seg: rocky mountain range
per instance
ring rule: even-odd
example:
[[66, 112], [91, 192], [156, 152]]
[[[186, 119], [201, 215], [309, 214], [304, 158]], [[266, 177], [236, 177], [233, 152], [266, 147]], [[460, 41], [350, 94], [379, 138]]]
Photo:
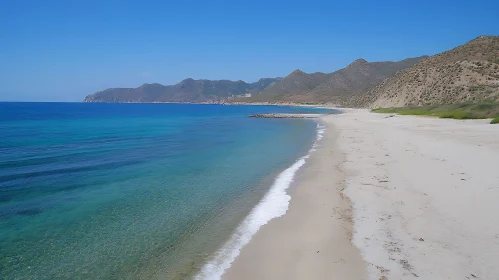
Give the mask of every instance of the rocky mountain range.
[[284, 78], [263, 78], [253, 84], [242, 81], [216, 80], [218, 81], [186, 79], [177, 84], [167, 86], [159, 84], [145, 84], [136, 88], [112, 88], [97, 92], [86, 97], [84, 102], [186, 102], [209, 103], [246, 102], [295, 103], [327, 103], [344, 104], [352, 95], [359, 94], [364, 90], [378, 84], [385, 79], [425, 58], [426, 57], [417, 57], [395, 62], [368, 62], [362, 58], [353, 62], [345, 68], [331, 73], [313, 73], [309, 74], [299, 70], [294, 71]]
[[425, 56], [407, 59], [396, 62], [370, 62], [359, 58], [343, 69], [330, 73], [306, 73], [297, 69], [284, 78], [265, 78], [253, 83], [239, 81], [219, 80], [215, 81], [186, 79], [175, 85], [145, 84], [136, 88], [111, 88], [87, 96], [84, 102], [184, 102], [207, 103], [249, 102], [290, 103], [326, 103], [351, 107], [378, 107], [435, 104], [487, 99], [498, 100], [499, 96], [499, 36], [482, 36], [449, 51], [429, 57]]
[[215, 80], [196, 80], [189, 78], [174, 85], [146, 84], [136, 88], [112, 88], [97, 92], [86, 97], [84, 102], [115, 102], [120, 103], [141, 102], [145, 103], [162, 102], [210, 102], [214, 103], [225, 102], [232, 99], [235, 96], [242, 97], [251, 95], [261, 91], [273, 83], [277, 82], [282, 78], [263, 78], [256, 82], [252, 83], [247, 83], [243, 81]]
[[426, 56], [411, 58], [396, 62], [368, 62], [364, 59], [357, 59], [345, 68], [339, 70], [332, 73], [325, 74], [320, 72], [309, 74], [296, 70], [281, 80], [268, 86], [261, 93], [256, 95], [252, 99], [258, 101], [279, 101], [305, 103], [332, 103], [341, 105], [349, 101], [352, 95], [362, 94], [366, 90], [380, 83], [385, 79], [406, 68], [426, 58]]

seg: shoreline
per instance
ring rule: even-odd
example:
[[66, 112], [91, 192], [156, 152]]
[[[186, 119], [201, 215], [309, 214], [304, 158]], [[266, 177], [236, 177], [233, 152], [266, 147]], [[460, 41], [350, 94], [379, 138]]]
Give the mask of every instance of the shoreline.
[[297, 173], [287, 193], [292, 197], [285, 215], [273, 219], [258, 230], [223, 275], [222, 279], [474, 279], [496, 279], [499, 275], [499, 254], [499, 224], [491, 223], [499, 209], [497, 202], [499, 175], [496, 169], [499, 164], [499, 130], [488, 124], [486, 120], [450, 120], [397, 115], [390, 117], [360, 109], [342, 109], [344, 114], [322, 116], [318, 121], [326, 126], [324, 137], [313, 146], [306, 164]]
[[[117, 104], [185, 104], [208, 105], [222, 105], [245, 106], [282, 106], [301, 107], [324, 108], [330, 109], [333, 108], [338, 108], [333, 104], [326, 103], [322, 104], [307, 104], [287, 102], [111, 102], [89, 101], [77, 101], [73, 102], [47, 102], [50, 103], [94, 103]], [[10, 102], [9, 100], [4, 102]], [[20, 103], [16, 101], [12, 102]], [[40, 103], [39, 101], [34, 103]]]
[[324, 121], [327, 116], [322, 116], [318, 121], [321, 129], [325, 129], [322, 133], [318, 133], [317, 140], [310, 151], [308, 160], [303, 167], [296, 173], [294, 181], [287, 192], [291, 197], [290, 203], [285, 215], [273, 219], [262, 227], [242, 249], [239, 255], [223, 275], [221, 279], [330, 279], [331, 275], [335, 275], [340, 279], [366, 279], [365, 265], [358, 250], [351, 242], [353, 227], [351, 212], [351, 206], [348, 200], [342, 193], [344, 186], [344, 177], [341, 171], [334, 167], [342, 164], [343, 156], [337, 146], [338, 135], [332, 125]]
[[198, 272], [194, 275], [193, 279], [221, 279], [227, 270], [231, 268], [233, 262], [239, 257], [241, 251], [260, 230], [260, 229], [271, 221], [284, 215], [288, 211], [291, 198], [287, 191], [291, 186], [296, 177], [297, 173], [306, 163], [317, 145], [317, 142], [323, 137], [324, 129], [316, 120], [315, 140], [306, 154], [300, 157], [290, 166], [278, 174], [269, 189], [264, 196], [241, 222], [222, 247], [217, 250], [208, 262], [204, 264]]

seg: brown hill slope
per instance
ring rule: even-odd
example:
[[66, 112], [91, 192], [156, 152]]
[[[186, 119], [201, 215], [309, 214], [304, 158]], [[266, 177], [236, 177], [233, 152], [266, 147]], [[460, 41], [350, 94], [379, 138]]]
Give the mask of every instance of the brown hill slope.
[[315, 88], [328, 79], [328, 75], [320, 72], [308, 74], [300, 70], [296, 70], [281, 80], [267, 87], [263, 91], [252, 98], [252, 101], [293, 101], [298, 102], [307, 101], [303, 97], [304, 93], [310, 92]]
[[397, 72], [403, 69], [408, 68], [427, 57], [423, 57], [411, 58], [396, 62], [384, 61], [386, 62], [368, 62], [363, 59], [358, 59], [345, 68], [329, 74], [328, 80], [317, 87], [311, 93], [313, 99], [322, 102], [332, 102], [340, 104], [344, 103], [353, 94], [361, 94], [366, 90], [380, 83], [385, 79], [392, 76]]
[[387, 79], [364, 95], [353, 99], [348, 105], [352, 106], [375, 107], [397, 107], [413, 105], [421, 105], [462, 102], [467, 101], [478, 101], [486, 99], [499, 101], [499, 36], [481, 36], [463, 45], [431, 57], [420, 62], [411, 67], [399, 72], [392, 77]]
[[427, 57], [417, 57], [395, 62], [368, 62], [363, 59], [356, 60], [345, 68], [339, 70], [329, 74], [319, 73], [307, 74], [297, 69], [283, 79], [268, 87], [259, 94], [252, 98], [253, 101], [274, 101], [297, 102], [319, 103], [330, 102], [338, 104], [343, 104], [355, 94], [362, 94], [366, 90], [378, 84], [398, 71], [407, 68]]

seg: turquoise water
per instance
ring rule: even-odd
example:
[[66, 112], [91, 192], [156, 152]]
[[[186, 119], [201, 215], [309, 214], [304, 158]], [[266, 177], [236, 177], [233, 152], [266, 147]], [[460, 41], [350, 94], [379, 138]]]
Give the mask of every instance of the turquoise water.
[[253, 113], [310, 111], [315, 109], [265, 106], [236, 106], [169, 104], [96, 104], [74, 103], [0, 103], [0, 279], [180, 279], [194, 275], [230, 237], [236, 228], [265, 194], [277, 175], [306, 153], [315, 139], [316, 124], [311, 120], [251, 119], [246, 116]]

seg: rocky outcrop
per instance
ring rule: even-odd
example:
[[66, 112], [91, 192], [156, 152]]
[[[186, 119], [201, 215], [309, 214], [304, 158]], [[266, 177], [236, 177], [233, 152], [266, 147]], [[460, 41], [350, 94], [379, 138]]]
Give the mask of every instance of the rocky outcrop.
[[255, 114], [247, 116], [250, 118], [317, 118], [323, 115], [324, 114], [286, 114], [272, 113], [270, 114]]

